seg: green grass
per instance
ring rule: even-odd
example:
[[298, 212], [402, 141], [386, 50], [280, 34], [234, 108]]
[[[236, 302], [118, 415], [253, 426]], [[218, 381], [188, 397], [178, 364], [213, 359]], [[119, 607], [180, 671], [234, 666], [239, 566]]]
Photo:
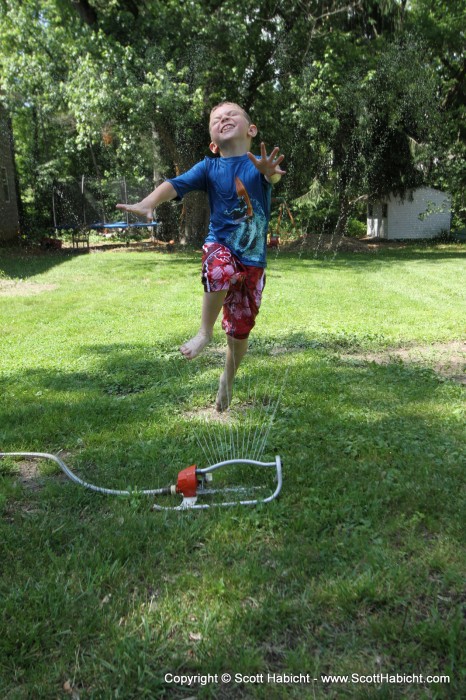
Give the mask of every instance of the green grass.
[[[37, 473], [24, 474], [25, 465], [9, 458], [0, 463], [0, 697], [4, 700], [47, 698], [457, 698], [464, 697], [462, 614], [464, 575], [463, 525], [464, 449], [463, 388], [424, 361], [375, 363], [354, 353], [381, 353], [398, 346], [427, 347], [460, 339], [464, 328], [464, 253], [459, 245], [388, 249], [372, 255], [341, 253], [326, 258], [278, 253], [271, 256], [263, 305], [238, 382], [234, 406], [254, 403], [235, 435], [261, 425], [271, 399], [283, 392], [264, 456], [281, 455], [285, 467], [282, 498], [266, 507], [156, 514], [137, 490], [169, 484], [183, 466], [204, 460], [196, 435], [214, 447], [229, 434], [227, 426], [195, 419], [211, 404], [222, 361], [223, 334], [218, 328], [213, 349], [189, 364], [178, 357], [177, 346], [197, 330], [201, 296], [198, 253], [108, 252], [88, 255], [0, 253], [0, 450], [63, 452], [65, 461], [86, 480], [104, 486], [134, 490], [129, 498], [102, 497], [61, 478], [51, 463], [40, 462]], [[213, 683], [188, 687], [165, 682], [165, 673], [216, 674], [249, 674], [403, 674], [450, 674], [451, 684], [353, 684]], [[257, 476], [241, 471], [242, 483]]]

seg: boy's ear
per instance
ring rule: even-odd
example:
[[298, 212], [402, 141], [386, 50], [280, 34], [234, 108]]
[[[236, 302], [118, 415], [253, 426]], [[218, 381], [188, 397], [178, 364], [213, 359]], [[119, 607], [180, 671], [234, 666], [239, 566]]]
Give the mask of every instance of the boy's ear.
[[214, 154], [217, 154], [219, 151], [219, 147], [213, 142], [212, 141], [209, 145], [209, 147], [210, 151]]
[[258, 131], [258, 129], [256, 125], [254, 124], [250, 124], [248, 130], [248, 135], [252, 137], [253, 138], [257, 135]]

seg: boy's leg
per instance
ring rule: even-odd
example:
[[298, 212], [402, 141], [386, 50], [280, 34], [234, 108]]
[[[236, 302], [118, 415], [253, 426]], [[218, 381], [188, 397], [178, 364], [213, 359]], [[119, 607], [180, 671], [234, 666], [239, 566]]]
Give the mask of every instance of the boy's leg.
[[225, 368], [223, 373], [220, 378], [219, 387], [216, 400], [216, 407], [219, 412], [226, 410], [229, 406], [231, 401], [233, 384], [234, 378], [241, 361], [246, 353], [248, 348], [248, 339], [237, 339], [227, 334], [227, 346]]
[[245, 269], [245, 274], [239, 285], [235, 285], [230, 289], [229, 294], [225, 301], [222, 326], [227, 335], [227, 349], [225, 367], [220, 379], [216, 402], [217, 411], [225, 411], [231, 403], [234, 378], [240, 364], [248, 348], [248, 336], [255, 324], [255, 319], [259, 311], [263, 289], [265, 285], [265, 274], [263, 269], [250, 267]]
[[199, 355], [212, 338], [214, 325], [221, 310], [228, 290], [222, 290], [214, 292], [205, 292], [203, 299], [201, 321], [200, 329], [196, 335], [180, 347], [181, 353], [188, 359], [192, 359]]

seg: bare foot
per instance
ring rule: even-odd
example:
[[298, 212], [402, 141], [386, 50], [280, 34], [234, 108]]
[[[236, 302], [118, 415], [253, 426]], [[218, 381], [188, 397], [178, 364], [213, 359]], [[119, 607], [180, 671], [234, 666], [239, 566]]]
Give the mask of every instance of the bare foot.
[[220, 378], [219, 387], [216, 399], [216, 408], [218, 412], [222, 412], [228, 409], [231, 401], [232, 395], [232, 385], [228, 385], [228, 383], [222, 374]]
[[212, 337], [200, 331], [197, 335], [192, 338], [180, 347], [180, 352], [188, 359], [192, 359], [199, 355], [210, 341]]

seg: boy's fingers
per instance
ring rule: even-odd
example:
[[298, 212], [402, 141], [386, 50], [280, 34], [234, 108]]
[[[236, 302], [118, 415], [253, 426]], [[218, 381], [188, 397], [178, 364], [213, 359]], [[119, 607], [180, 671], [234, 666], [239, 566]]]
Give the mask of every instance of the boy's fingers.
[[119, 209], [130, 212], [130, 211], [134, 210], [135, 206], [134, 205], [126, 204], [118, 204], [117, 203], [116, 208]]
[[257, 165], [261, 161], [257, 159], [252, 153], [248, 152], [247, 154], [249, 158], [253, 163], [255, 165]]
[[153, 215], [153, 211], [146, 210], [145, 208], [140, 208], [136, 205], [122, 204], [117, 204], [115, 209], [117, 209], [131, 213], [135, 213], [137, 215], [141, 216], [145, 216], [148, 222], [152, 222], [154, 219]]
[[264, 143], [261, 143], [261, 158], [259, 159], [254, 156], [251, 152], [246, 152], [251, 161], [261, 172], [269, 174], [272, 168], [276, 174], [284, 175], [286, 171], [279, 168], [279, 164], [284, 160], [285, 156], [281, 155], [274, 159], [274, 157], [278, 152], [280, 148], [275, 147], [269, 157], [267, 156]]

